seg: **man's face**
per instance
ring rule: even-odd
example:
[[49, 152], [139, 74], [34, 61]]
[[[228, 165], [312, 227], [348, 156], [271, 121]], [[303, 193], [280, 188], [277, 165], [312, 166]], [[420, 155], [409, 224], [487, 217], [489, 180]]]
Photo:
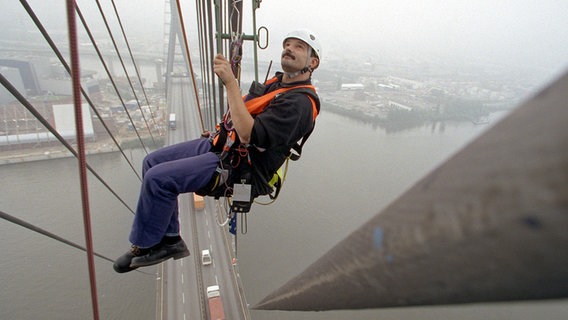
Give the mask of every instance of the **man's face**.
[[285, 72], [296, 72], [302, 70], [307, 64], [308, 59], [309, 45], [303, 41], [298, 39], [290, 38], [285, 41], [283, 45], [283, 50], [281, 58], [281, 62], [282, 68]]

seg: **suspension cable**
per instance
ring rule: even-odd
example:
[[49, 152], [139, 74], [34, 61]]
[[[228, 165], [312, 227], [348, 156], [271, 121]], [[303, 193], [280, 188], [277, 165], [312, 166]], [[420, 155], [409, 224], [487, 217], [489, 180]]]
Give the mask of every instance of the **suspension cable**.
[[[55, 234], [45, 230], [30, 223], [15, 217], [7, 213], [0, 211], [0, 218], [40, 234], [75, 248], [86, 252], [87, 250], [86, 248], [81, 246], [76, 243], [69, 240], [63, 238]], [[114, 263], [112, 259], [98, 253], [94, 252], [94, 255], [103, 259], [109, 262]]]
[[217, 94], [216, 78], [212, 70], [211, 63], [213, 60], [214, 53], [213, 46], [213, 37], [206, 37], [205, 34], [213, 34], [213, 25], [211, 1], [203, 0], [196, 0], [196, 2], [201, 2], [200, 8], [201, 8], [199, 15], [201, 23], [200, 36], [201, 37], [200, 46], [203, 50], [202, 57], [206, 57], [202, 61], [202, 71], [204, 86], [208, 89], [206, 91], [210, 108], [209, 109], [209, 126], [214, 127], [221, 114], [217, 114], [218, 107], [218, 103], [216, 98]]
[[[69, 240], [63, 238], [55, 234], [34, 225], [21, 219], [19, 219], [7, 213], [0, 210], [0, 218], [18, 225], [25, 228], [43, 235], [49, 238], [56, 240], [79, 250], [87, 252], [86, 248], [81, 246], [76, 243]], [[98, 253], [94, 252], [94, 255], [105, 260], [111, 262], [115, 261], [111, 259]]]
[[[145, 123], [148, 130], [150, 136], [155, 146], [156, 143], [152, 134], [150, 130], [146, 119], [140, 105], [139, 100], [131, 80], [123, 59], [122, 58], [121, 54], [107, 20], [99, 0], [96, 0], [97, 5], [100, 13], [112, 42], [115, 50], [116, 50], [117, 56], [120, 62], [124, 72], [137, 104]], [[146, 152], [149, 152], [146, 146], [140, 138], [140, 140]], [[133, 122], [134, 131], [137, 131], [136, 127]]]
[[[37, 233], [60, 242], [67, 245], [85, 252], [88, 250], [86, 248], [76, 243], [66, 239], [46, 230], [32, 224], [28, 222], [13, 216], [7, 213], [0, 210], [0, 218], [12, 223], [20, 226]], [[114, 260], [96, 252], [93, 252], [94, 255], [100, 258], [109, 262], [114, 263]], [[154, 275], [153, 273], [149, 273], [143, 272], [138, 269], [137, 271], [141, 272], [148, 275]]]
[[[221, 102], [216, 99], [218, 94], [217, 92], [218, 88], [217, 83], [217, 78], [214, 74], [212, 68], [208, 68], [207, 70], [210, 77], [210, 85], [212, 89], [212, 94], [211, 99], [214, 103], [213, 116], [214, 116], [213, 121], [220, 120], [222, 113], [222, 107]], [[208, 13], [207, 17], [208, 19], [208, 30], [209, 34], [214, 34], [213, 23], [213, 12], [210, 1], [207, 1], [207, 5]], [[215, 54], [214, 45], [214, 41], [213, 37], [209, 37], [209, 46], [208, 44], [209, 51], [208, 62], [212, 62]]]
[[179, 0], [176, 0], [177, 7], [179, 19], [182, 31], [184, 47], [187, 56], [190, 69], [191, 75], [195, 96], [197, 101], [197, 105], [201, 126], [203, 132], [206, 130], [204, 125], [203, 118], [200, 105], [200, 101], [196, 84], [195, 75], [189, 49], [188, 40], [186, 33], [180, 2]]
[[[223, 18], [222, 7], [225, 6], [220, 7], [220, 1], [215, 1], [215, 33], [217, 34], [216, 45], [216, 53], [223, 53], [223, 46], [222, 41], [220, 35], [223, 34], [222, 26], [223, 24]], [[221, 118], [224, 113], [224, 93], [222, 81], [217, 82], [215, 85], [219, 91], [216, 94], [218, 98], [219, 106], [219, 115]], [[213, 79], [216, 80], [216, 76], [213, 76]], [[212, 43], [211, 45], [212, 49], [213, 47]]]
[[[74, 156], [78, 159], [78, 154], [74, 149], [57, 131], [49, 122], [49, 121], [42, 116], [26, 99], [0, 72], [0, 83], [33, 115], [47, 128], [50, 133], [54, 135], [68, 150]], [[133, 213], [134, 212], [128, 205], [94, 169], [87, 164], [87, 168], [125, 207]]]
[[[139, 72], [138, 67], [135, 61], [130, 45], [127, 37], [119, 14], [114, 0], [111, 0], [114, 10], [116, 16], [126, 45], [137, 76], [141, 88], [148, 107], [150, 107], [150, 103], [148, 98]], [[156, 127], [156, 121], [154, 116], [152, 112], [150, 112], [150, 115], [153, 122]], [[156, 146], [155, 141], [154, 142], [154, 146]]]
[[75, 0], [67, 0], [67, 9], [68, 29], [70, 53], [72, 77], [72, 86], [75, 114], [76, 136], [79, 158], [78, 158], [82, 205], [84, 229], [87, 252], [87, 256], [91, 293], [91, 297], [93, 312], [93, 316], [95, 320], [99, 320], [98, 299], [96, 280], [96, 276], [93, 252], [93, 246], [91, 224], [87, 175], [83, 121], [82, 116], [82, 106], [80, 84], [80, 71], [75, 12]]
[[[36, 26], [45, 39], [52, 49], [54, 53], [58, 58], [60, 62], [65, 69], [70, 76], [71, 74], [71, 70], [68, 64], [58, 48], [57, 47], [54, 42], [45, 29], [35, 13], [29, 5], [26, 0], [20, 0], [21, 3]], [[105, 129], [123, 155], [125, 159], [137, 176], [141, 182], [141, 179], [131, 162], [126, 155], [118, 142], [107, 125], [89, 97], [83, 88], [81, 88], [83, 95], [85, 99], [88, 103], [93, 111], [97, 116]], [[81, 18], [82, 16], [79, 11], [77, 5], [76, 7], [77, 9]], [[118, 91], [115, 85], [115, 89]]]
[[[196, 0], [197, 26], [198, 43], [199, 53], [200, 57], [206, 57], [205, 51], [205, 47], [203, 45], [203, 38], [202, 33], [204, 29], [202, 24], [204, 23], [203, 18], [202, 11], [203, 9], [199, 0]], [[206, 80], [205, 71], [205, 64], [207, 59], [202, 58], [199, 59], [201, 75], [201, 84], [204, 100], [205, 101], [209, 101], [209, 90], [207, 85], [208, 81]], [[209, 122], [211, 111], [208, 107], [208, 114], [206, 114], [206, 121], [209, 126], [210, 120]]]
[[[81, 11], [77, 4], [76, 6], [76, 10], [79, 17], [82, 23], [87, 34], [88, 35], [99, 58], [99, 60], [102, 64], [120, 101], [132, 124], [134, 126], [133, 120], [128, 111], [112, 75], [107, 65], [104, 60], [101, 52]], [[92, 108], [95, 112], [105, 128], [107, 132], [114, 142], [126, 161], [130, 166], [132, 170], [136, 175], [140, 181], [143, 181], [132, 163], [127, 156], [112, 132], [108, 127], [104, 121], [102, 117], [98, 112], [94, 106]], [[87, 94], [83, 91], [84, 97], [90, 101]], [[138, 135], [139, 139], [142, 138]]]

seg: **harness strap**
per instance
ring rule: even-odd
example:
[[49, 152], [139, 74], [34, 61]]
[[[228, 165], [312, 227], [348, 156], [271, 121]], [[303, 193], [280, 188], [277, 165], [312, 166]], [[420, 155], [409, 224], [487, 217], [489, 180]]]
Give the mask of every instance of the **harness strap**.
[[[277, 89], [264, 95], [249, 100], [245, 100], [246, 94], [243, 98], [248, 111], [252, 115], [262, 112], [270, 102], [277, 96], [288, 91], [301, 89], [306, 90], [311, 90], [315, 94], [316, 91], [314, 85], [299, 85], [297, 86]], [[312, 132], [314, 128], [313, 128], [302, 138], [300, 143], [296, 143], [292, 148], [293, 152], [291, 150], [289, 156], [291, 160], [296, 161], [300, 158], [303, 146]], [[319, 113], [319, 110], [316, 101], [313, 96], [306, 92], [307, 95], [312, 105], [312, 118], [314, 123]], [[277, 81], [277, 77], [273, 77], [266, 82], [267, 85]]]
[[[247, 109], [251, 115], [255, 115], [261, 113], [266, 107], [276, 96], [288, 91], [292, 90], [301, 89], [303, 88], [312, 90], [315, 94], [315, 87], [312, 85], [301, 85], [293, 87], [282, 88], [272, 91], [266, 94], [249, 100], [244, 103]], [[309, 95], [308, 96], [312, 104], [312, 113], [314, 122], [319, 112], [315, 100]], [[246, 94], [243, 98], [243, 101], [246, 96]]]
[[[289, 154], [289, 158], [294, 161], [296, 161], [300, 159], [303, 146], [313, 131], [315, 127], [316, 126], [312, 126], [312, 128], [305, 134], [300, 143], [297, 143], [292, 146], [292, 149]], [[311, 100], [313, 108], [314, 108], [314, 112], [316, 112], [313, 117], [315, 123], [315, 119], [320, 110], [317, 110], [316, 102], [315, 101], [312, 97], [308, 95], [308, 98]], [[296, 152], [292, 152], [292, 151], [292, 150]]]
[[[296, 85], [298, 86], [280, 88], [257, 97], [252, 98], [247, 100], [247, 94], [242, 98], [248, 111], [252, 115], [260, 114], [277, 96], [286, 92], [296, 90], [307, 95], [312, 105], [312, 118], [314, 122], [319, 113], [319, 106], [316, 99], [316, 91], [314, 85]], [[224, 118], [223, 123], [217, 125], [217, 131], [215, 135], [211, 137], [212, 145], [218, 149], [220, 159], [231, 172], [235, 167], [231, 157], [226, 157], [233, 149], [237, 157], [246, 157], [250, 166], [250, 158], [247, 151], [244, 155], [236, 142], [236, 132], [226, 127]], [[208, 185], [199, 192], [217, 197], [223, 196], [225, 192], [219, 189], [227, 179], [220, 178], [221, 172], [218, 171]], [[313, 127], [303, 136], [301, 140], [293, 145], [288, 155], [288, 159], [295, 161], [300, 158], [303, 146], [315, 128]], [[277, 198], [283, 183], [282, 171], [281, 168], [274, 175], [268, 184], [274, 189], [275, 193], [269, 195], [272, 200]], [[277, 76], [265, 81], [265, 85], [269, 85], [277, 81]]]

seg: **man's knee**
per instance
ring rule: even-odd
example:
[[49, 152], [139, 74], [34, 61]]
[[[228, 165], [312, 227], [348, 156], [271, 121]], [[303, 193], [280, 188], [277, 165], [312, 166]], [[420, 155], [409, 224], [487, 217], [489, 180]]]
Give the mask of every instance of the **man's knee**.
[[143, 173], [145, 173], [151, 168], [155, 165], [154, 154], [152, 153], [148, 153], [144, 158], [142, 162], [142, 165]]
[[178, 187], [177, 187], [174, 179], [168, 175], [164, 174], [163, 170], [160, 170], [160, 166], [155, 166], [149, 168], [145, 173], [143, 180], [144, 188], [150, 192], [151, 194], [163, 197], [172, 197], [177, 196], [178, 192]]

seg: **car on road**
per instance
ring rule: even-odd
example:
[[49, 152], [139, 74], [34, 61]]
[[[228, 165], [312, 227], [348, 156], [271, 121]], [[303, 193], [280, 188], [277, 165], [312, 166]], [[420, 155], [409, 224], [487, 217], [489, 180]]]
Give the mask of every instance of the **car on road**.
[[213, 262], [212, 261], [209, 249], [208, 251], [207, 249], [203, 250], [202, 251], [201, 258], [203, 266], [204, 265], [209, 265]]

